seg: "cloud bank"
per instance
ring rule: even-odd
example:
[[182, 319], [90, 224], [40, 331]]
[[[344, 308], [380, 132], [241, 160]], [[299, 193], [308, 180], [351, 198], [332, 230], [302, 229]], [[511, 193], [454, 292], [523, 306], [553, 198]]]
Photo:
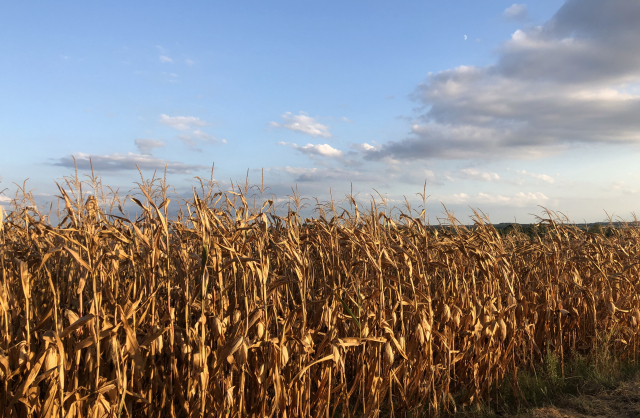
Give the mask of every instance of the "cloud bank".
[[105, 172], [115, 172], [123, 170], [137, 170], [138, 166], [142, 170], [156, 170], [161, 171], [167, 168], [167, 172], [174, 174], [188, 174], [194, 171], [206, 168], [205, 166], [188, 164], [156, 158], [149, 155], [130, 153], [121, 154], [117, 153], [106, 155], [94, 155], [82, 153], [78, 153], [71, 156], [56, 159], [51, 163], [55, 166], [60, 166], [73, 169], [76, 163], [79, 170], [90, 170], [92, 166], [94, 170]]
[[635, 92], [640, 83], [640, 3], [636, 0], [619, 0], [608, 2], [597, 0], [568, 0], [551, 19], [541, 26], [515, 32], [510, 39], [501, 45], [496, 64], [484, 67], [462, 66], [430, 75], [415, 91], [415, 97], [423, 106], [424, 111], [406, 138], [386, 143], [378, 149], [365, 152], [365, 159], [376, 160], [391, 158], [398, 160], [451, 159], [539, 158], [564, 150], [573, 145], [640, 143], [640, 96]]

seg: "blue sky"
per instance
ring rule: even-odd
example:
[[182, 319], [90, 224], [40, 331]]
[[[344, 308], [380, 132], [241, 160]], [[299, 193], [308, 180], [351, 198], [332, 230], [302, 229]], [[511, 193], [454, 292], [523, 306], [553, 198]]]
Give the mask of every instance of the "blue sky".
[[339, 198], [352, 188], [364, 201], [376, 189], [388, 198], [390, 206], [402, 204], [404, 194], [413, 203], [425, 180], [430, 197], [427, 210], [432, 221], [443, 213], [441, 201], [465, 222], [472, 206], [484, 210], [494, 222], [510, 221], [531, 222], [542, 206], [565, 213], [574, 221], [600, 221], [609, 212], [628, 219], [638, 206], [640, 120], [640, 53], [639, 38], [640, 4], [631, 0], [544, 1], [529, 4], [506, 1], [189, 2], [15, 2], [4, 4], [0, 20], [0, 176], [9, 196], [25, 178], [41, 203], [53, 199], [55, 181], [73, 172], [72, 154], [85, 173], [90, 157], [105, 183], [127, 192], [138, 179], [136, 164], [148, 174], [168, 166], [170, 180], [179, 194], [188, 194], [195, 176], [207, 176], [212, 163], [222, 189], [230, 188], [230, 179], [259, 181], [262, 168], [271, 191], [283, 199], [297, 183], [302, 195], [327, 199], [330, 188]]

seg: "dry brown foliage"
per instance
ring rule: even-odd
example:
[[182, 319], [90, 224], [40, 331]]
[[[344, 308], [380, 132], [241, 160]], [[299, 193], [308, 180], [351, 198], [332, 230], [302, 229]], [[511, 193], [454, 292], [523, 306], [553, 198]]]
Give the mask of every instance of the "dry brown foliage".
[[[496, 383], [534, 365], [548, 349], [563, 357], [574, 352], [589, 353], [596, 349], [598, 332], [615, 331], [614, 350], [620, 358], [634, 356], [640, 315], [637, 293], [640, 228], [630, 225], [612, 230], [609, 235], [589, 234], [551, 217], [545, 221], [549, 232], [533, 238], [518, 232], [503, 237], [479, 214], [474, 227], [463, 227], [451, 216], [448, 228], [433, 228], [411, 212], [392, 219], [374, 203], [364, 214], [349, 196], [350, 210], [337, 215], [335, 203], [313, 220], [299, 218], [296, 195], [285, 216], [276, 215], [271, 200], [250, 207], [246, 189], [214, 194], [210, 184], [181, 204], [181, 210], [169, 217], [166, 184], [155, 180], [140, 183], [137, 218], [110, 211], [124, 201], [102, 199], [100, 185], [93, 177], [94, 196], [88, 197], [75, 177], [60, 187], [61, 215], [55, 225], [34, 206], [23, 202], [5, 216], [0, 228], [0, 348], [0, 409], [5, 417], [208, 416], [256, 417], [373, 416], [381, 410], [400, 415], [412, 410], [433, 413], [461, 405], [496, 401]], [[511, 386], [516, 398], [520, 390], [514, 382]]]

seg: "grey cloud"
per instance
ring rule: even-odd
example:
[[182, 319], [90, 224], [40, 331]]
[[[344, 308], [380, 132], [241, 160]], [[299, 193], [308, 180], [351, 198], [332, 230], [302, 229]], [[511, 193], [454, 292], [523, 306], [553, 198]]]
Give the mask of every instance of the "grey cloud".
[[137, 170], [137, 166], [142, 170], [163, 170], [167, 167], [167, 172], [177, 174], [188, 174], [193, 171], [208, 168], [204, 166], [188, 164], [156, 158], [149, 155], [130, 153], [122, 154], [116, 153], [109, 155], [94, 155], [79, 153], [74, 155], [75, 159], [71, 156], [55, 159], [51, 165], [73, 168], [76, 163], [79, 169], [86, 170], [93, 168], [98, 171], [107, 171], [111, 172], [127, 170]]
[[517, 31], [508, 42], [504, 43], [495, 71], [501, 75], [529, 80], [541, 80], [573, 84], [580, 83], [616, 83], [637, 80], [640, 63], [640, 44], [637, 40], [640, 33], [640, 2], [633, 0], [568, 0], [550, 20], [543, 25], [524, 31]]
[[294, 182], [314, 182], [341, 181], [347, 182], [352, 181], [378, 181], [382, 180], [381, 176], [369, 172], [352, 170], [345, 170], [338, 168], [331, 167], [325, 168], [314, 168], [288, 167], [277, 167], [276, 170], [294, 176]]
[[423, 104], [424, 111], [405, 139], [389, 142], [374, 150], [364, 151], [364, 158], [370, 160], [389, 158], [411, 160], [430, 158], [462, 159], [475, 158], [537, 158], [562, 151], [573, 144], [603, 143], [610, 144], [640, 143], [640, 95], [634, 94], [631, 85], [640, 82], [640, 20], [640, 2], [629, 0], [606, 1], [586, 0], [570, 0], [544, 25], [524, 31], [518, 31], [500, 48], [497, 63], [486, 67], [460, 67], [429, 75], [426, 81], [415, 90], [414, 98]]
[[157, 140], [149, 139], [136, 139], [134, 142], [136, 146], [142, 155], [143, 154], [148, 155], [152, 153], [153, 149], [163, 147], [166, 145], [165, 143]]

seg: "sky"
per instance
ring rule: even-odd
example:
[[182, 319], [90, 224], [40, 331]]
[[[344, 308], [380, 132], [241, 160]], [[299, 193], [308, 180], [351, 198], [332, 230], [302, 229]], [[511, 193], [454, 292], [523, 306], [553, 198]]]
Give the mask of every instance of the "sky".
[[636, 0], [539, 0], [529, 3], [493, 0], [411, 1], [297, 1], [87, 2], [62, 0], [57, 2], [5, 2], [0, 17], [0, 150], [0, 204], [5, 204], [24, 180], [40, 204], [57, 199], [55, 182], [74, 172], [74, 157], [80, 173], [88, 173], [91, 163], [106, 185], [131, 194], [141, 170], [146, 177], [165, 169], [177, 195], [188, 196], [198, 177], [214, 177], [224, 191], [234, 182], [264, 183], [282, 203], [295, 187], [311, 203], [342, 198], [352, 190], [361, 202], [384, 197], [389, 208], [402, 208], [406, 198], [416, 210], [422, 203], [419, 192], [429, 195], [425, 210], [433, 223], [448, 209], [465, 224], [476, 207], [494, 222], [534, 222], [545, 208], [561, 213], [576, 222], [597, 222], [612, 216], [630, 221], [640, 206], [640, 42], [640, 3]]

